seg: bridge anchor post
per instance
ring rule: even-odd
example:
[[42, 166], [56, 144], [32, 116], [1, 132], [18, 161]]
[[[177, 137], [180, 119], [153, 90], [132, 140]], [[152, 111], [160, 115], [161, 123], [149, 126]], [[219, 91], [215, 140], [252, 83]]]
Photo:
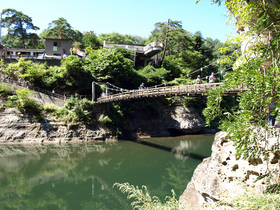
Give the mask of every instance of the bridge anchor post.
[[96, 100], [95, 99], [95, 82], [93, 80], [92, 85], [92, 101]]

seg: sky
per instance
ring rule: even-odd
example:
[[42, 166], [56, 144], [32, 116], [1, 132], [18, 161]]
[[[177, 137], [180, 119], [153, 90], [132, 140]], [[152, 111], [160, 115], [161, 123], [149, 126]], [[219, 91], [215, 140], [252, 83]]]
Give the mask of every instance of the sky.
[[[115, 32], [123, 35], [127, 34], [135, 36], [140, 36], [144, 38], [148, 38], [154, 28], [154, 24], [158, 22], [165, 22], [169, 19], [182, 22], [183, 29], [193, 34], [199, 30], [204, 38], [218, 39], [222, 42], [226, 41], [228, 35], [235, 34], [234, 26], [228, 24], [229, 18], [227, 14], [226, 6], [219, 6], [214, 4], [210, 4], [210, 0], [202, 0], [197, 5], [194, 0], [113, 0], [50, 0], [46, 1], [30, 0], [9, 0], [7, 1], [2, 1], [0, 5], [0, 10], [11, 8], [22, 12], [32, 18], [34, 25], [40, 27], [38, 34], [48, 27], [49, 23], [62, 17], [66, 19], [73, 29], [82, 32], [93, 31], [97, 35], [105, 33], [111, 33]], [[6, 30], [2, 30], [2, 36], [6, 34]]]

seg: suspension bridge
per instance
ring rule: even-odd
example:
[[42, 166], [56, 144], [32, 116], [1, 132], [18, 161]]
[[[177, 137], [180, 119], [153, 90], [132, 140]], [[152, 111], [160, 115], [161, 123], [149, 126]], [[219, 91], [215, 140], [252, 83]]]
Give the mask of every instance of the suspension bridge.
[[[163, 87], [147, 88], [127, 91], [109, 95], [104, 95], [98, 98], [96, 102], [99, 103], [108, 103], [121, 101], [137, 99], [144, 98], [163, 97], [180, 96], [202, 96], [206, 94], [211, 88], [215, 88], [222, 86], [222, 83], [209, 83], [207, 84], [184, 85], [170, 86]], [[236, 95], [241, 92], [245, 91], [245, 88], [241, 87], [240, 89], [232, 90], [228, 90], [224, 92], [224, 95]]]

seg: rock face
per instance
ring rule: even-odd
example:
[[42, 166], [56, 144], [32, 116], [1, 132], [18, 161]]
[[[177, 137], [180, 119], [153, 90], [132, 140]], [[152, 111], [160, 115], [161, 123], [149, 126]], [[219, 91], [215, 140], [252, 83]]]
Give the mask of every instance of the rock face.
[[235, 148], [232, 141], [228, 141], [225, 137], [227, 133], [221, 132], [216, 134], [212, 147], [212, 153], [211, 157], [204, 159], [202, 163], [198, 165], [191, 180], [188, 184], [186, 189], [180, 198], [180, 208], [184, 209], [188, 207], [195, 209], [202, 206], [208, 201], [216, 201], [229, 196], [234, 196], [243, 194], [249, 189], [256, 193], [263, 193], [265, 190], [265, 181], [263, 180], [256, 181], [256, 178], [260, 175], [264, 175], [267, 170], [276, 170], [279, 166], [278, 162], [279, 160], [279, 152], [273, 153], [268, 161], [263, 160], [261, 157], [255, 162], [239, 159], [236, 156]]
[[50, 117], [40, 122], [34, 122], [31, 117], [28, 117], [19, 113], [16, 109], [11, 108], [7, 109], [0, 114], [0, 119], [1, 123], [0, 128], [0, 143], [49, 143], [74, 142], [83, 142], [95, 140], [101, 140], [112, 139], [109, 131], [103, 128], [93, 128], [83, 125], [78, 125], [70, 127]]
[[205, 123], [201, 117], [197, 114], [193, 108], [189, 107], [184, 107], [180, 105], [167, 107], [158, 105], [158, 114], [152, 116], [144, 110], [135, 110], [132, 121], [130, 122], [129, 129], [132, 133], [138, 137], [152, 137], [169, 136], [175, 134], [184, 134], [195, 133], [201, 131], [205, 127]]
[[[48, 117], [44, 121], [38, 122], [34, 122], [31, 117], [22, 114], [15, 109], [11, 108], [0, 113], [0, 119], [1, 123], [0, 128], [0, 143], [46, 143], [75, 142], [82, 142], [94, 140], [104, 140], [113, 139], [110, 131], [104, 127], [99, 126], [93, 127], [82, 125], [70, 126], [66, 125], [52, 117]], [[185, 108], [182, 106], [174, 106], [170, 107], [158, 106], [159, 114], [156, 116], [151, 116], [151, 113], [148, 114], [145, 110], [136, 110], [130, 122], [128, 131], [129, 133], [129, 137], [136, 139], [140, 137], [165, 136], [169, 136], [172, 134], [179, 134], [196, 133], [204, 128], [205, 124], [201, 117], [197, 114], [193, 108]]]

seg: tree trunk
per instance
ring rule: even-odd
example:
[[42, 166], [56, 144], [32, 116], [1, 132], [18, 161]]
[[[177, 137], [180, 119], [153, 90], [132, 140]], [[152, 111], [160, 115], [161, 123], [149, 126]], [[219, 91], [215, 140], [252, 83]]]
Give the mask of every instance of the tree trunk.
[[166, 34], [164, 48], [162, 57], [159, 63], [159, 67], [161, 67], [165, 56], [167, 45], [168, 36], [169, 30], [169, 21], [170, 21], [168, 18], [167, 27]]

